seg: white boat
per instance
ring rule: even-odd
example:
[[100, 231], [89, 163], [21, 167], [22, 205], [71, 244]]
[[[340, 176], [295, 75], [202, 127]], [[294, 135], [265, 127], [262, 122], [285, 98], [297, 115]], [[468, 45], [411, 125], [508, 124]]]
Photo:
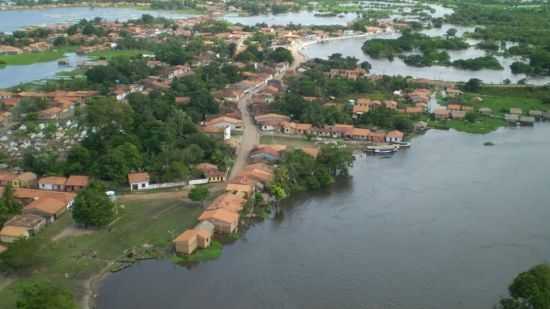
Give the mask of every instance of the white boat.
[[398, 151], [400, 147], [399, 145], [393, 145], [385, 144], [383, 145], [367, 146], [367, 152], [370, 152], [376, 154], [390, 154], [394, 153]]
[[399, 145], [400, 148], [409, 148], [411, 147], [411, 143], [409, 142], [396, 142], [392, 143], [395, 145]]

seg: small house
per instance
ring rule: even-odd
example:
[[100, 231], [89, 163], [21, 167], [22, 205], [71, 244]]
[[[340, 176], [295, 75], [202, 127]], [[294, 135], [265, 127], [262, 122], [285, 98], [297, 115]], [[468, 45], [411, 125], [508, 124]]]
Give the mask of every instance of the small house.
[[212, 223], [215, 227], [216, 232], [223, 233], [233, 233], [237, 231], [238, 227], [239, 218], [239, 214], [228, 210], [222, 209], [217, 209], [215, 210], [210, 210], [204, 211], [198, 219], [200, 221], [208, 221]]
[[521, 115], [523, 113], [521, 108], [510, 108], [510, 112], [509, 113], [513, 115]]
[[284, 115], [272, 113], [267, 113], [269, 114], [258, 115], [254, 117], [255, 121], [259, 126], [262, 131], [269, 131], [280, 130], [282, 127], [283, 123], [289, 122], [291, 118], [285, 115]]
[[219, 116], [221, 117], [216, 117], [209, 120], [205, 123], [205, 126], [208, 127], [220, 129], [222, 130], [230, 126], [231, 130], [242, 130], [243, 128], [243, 121], [239, 119], [231, 117], [225, 116]]
[[454, 110], [450, 112], [452, 120], [453, 119], [464, 119], [466, 114], [466, 112], [464, 111]]
[[539, 110], [530, 110], [529, 112], [529, 116], [533, 117], [537, 120], [539, 120], [543, 118], [543, 112]]
[[492, 109], [487, 107], [483, 107], [479, 109], [479, 111], [481, 114], [488, 115], [492, 113]]
[[248, 198], [252, 195], [254, 191], [254, 187], [252, 185], [244, 184], [231, 184], [231, 183], [226, 186], [225, 191], [228, 192], [235, 194], [241, 194], [244, 198]]
[[381, 143], [385, 142], [386, 135], [385, 132], [380, 132], [370, 131], [368, 137], [368, 141], [375, 143]]
[[216, 165], [208, 163], [200, 163], [202, 164], [198, 164], [195, 168], [199, 171], [207, 178], [209, 183], [225, 182], [225, 174], [222, 170], [221, 172]]
[[23, 208], [23, 214], [32, 214], [40, 216], [44, 218], [47, 223], [52, 223], [67, 210], [66, 204], [62, 200], [46, 197], [42, 197], [32, 202]]
[[[213, 234], [213, 229], [212, 231], [205, 229], [201, 229], [195, 228], [194, 231], [196, 232], [197, 238], [197, 244], [199, 248], [208, 248], [211, 244], [211, 242]], [[200, 223], [209, 223], [208, 221], [204, 221]]]
[[76, 175], [72, 175], [70, 176], [69, 176], [65, 184], [65, 190], [68, 192], [77, 192], [87, 187], [89, 183], [89, 177], [87, 176]]
[[460, 104], [454, 103], [452, 103], [447, 105], [447, 109], [450, 111], [461, 111], [462, 109], [462, 105]]
[[190, 255], [196, 250], [197, 246], [197, 235], [196, 230], [190, 229], [185, 231], [176, 238], [173, 242], [177, 253]]
[[144, 190], [148, 188], [149, 187], [150, 177], [148, 173], [144, 172], [140, 173], [132, 173], [128, 174], [128, 180], [130, 187], [131, 191], [138, 190]]
[[520, 116], [516, 114], [506, 114], [504, 115], [506, 122], [513, 124], [517, 124], [519, 121]]
[[360, 128], [353, 128], [351, 136], [352, 139], [357, 140], [368, 140], [369, 134], [372, 132], [368, 129]]
[[12, 226], [4, 226], [0, 231], [0, 241], [4, 242], [5, 243], [12, 243], [18, 240], [23, 238], [27, 238], [30, 236], [29, 232], [26, 228], [22, 227]]
[[520, 124], [526, 126], [533, 126], [535, 122], [535, 117], [527, 116], [520, 116], [519, 119]]
[[443, 108], [437, 108], [439, 109], [435, 109], [434, 114], [436, 119], [448, 119], [449, 117], [449, 111], [447, 109]]
[[25, 214], [23, 215], [17, 215], [12, 218], [5, 223], [4, 226], [11, 226], [22, 227], [27, 229], [30, 235], [34, 235], [44, 227], [47, 221], [42, 217], [37, 215], [29, 214]]
[[258, 162], [263, 161], [267, 162], [272, 163], [279, 161], [281, 157], [280, 152], [270, 147], [259, 147], [252, 151], [249, 157], [249, 159], [253, 162]]
[[400, 131], [396, 130], [392, 130], [386, 134], [385, 141], [388, 143], [402, 142], [405, 134]]
[[64, 191], [65, 189], [65, 185], [67, 178], [63, 177], [53, 176], [49, 177], [44, 177], [39, 179], [38, 181], [39, 189], [43, 190], [54, 191]]

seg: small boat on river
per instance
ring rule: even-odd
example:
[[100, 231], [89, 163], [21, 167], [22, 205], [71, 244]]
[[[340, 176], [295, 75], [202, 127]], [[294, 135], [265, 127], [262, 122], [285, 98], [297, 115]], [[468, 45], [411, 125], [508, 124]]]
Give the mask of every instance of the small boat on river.
[[395, 142], [391, 144], [398, 145], [399, 145], [400, 148], [409, 148], [411, 147], [411, 143], [410, 142], [406, 142], [402, 141], [404, 142]]
[[398, 151], [400, 147], [401, 146], [397, 145], [384, 144], [382, 145], [367, 146], [366, 151], [373, 154], [392, 154]]

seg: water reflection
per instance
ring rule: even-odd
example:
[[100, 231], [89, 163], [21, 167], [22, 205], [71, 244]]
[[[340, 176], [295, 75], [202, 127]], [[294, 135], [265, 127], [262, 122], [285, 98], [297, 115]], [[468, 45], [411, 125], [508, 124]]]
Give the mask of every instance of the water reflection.
[[75, 69], [78, 64], [83, 62], [89, 59], [85, 56], [81, 56], [74, 53], [68, 53], [65, 58], [68, 61], [69, 65], [60, 66], [57, 60], [29, 65], [10, 65], [0, 68], [0, 88], [6, 88], [15, 86], [21, 83], [25, 83], [37, 80], [48, 79], [56, 76], [57, 73], [64, 71], [69, 71]]

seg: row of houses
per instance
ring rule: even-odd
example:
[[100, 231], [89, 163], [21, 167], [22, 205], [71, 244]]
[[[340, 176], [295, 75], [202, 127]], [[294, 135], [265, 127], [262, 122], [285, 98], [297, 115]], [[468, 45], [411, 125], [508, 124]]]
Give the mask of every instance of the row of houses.
[[72, 175], [68, 177], [56, 176], [50, 176], [38, 178], [36, 174], [29, 172], [18, 173], [7, 171], [0, 171], [0, 186], [12, 185], [15, 188], [38, 188], [42, 190], [53, 191], [77, 192], [88, 186], [90, 181], [89, 176], [77, 175]]
[[[77, 193], [69, 192], [61, 192], [22, 188], [16, 188], [14, 191], [15, 198], [21, 202], [24, 206], [21, 214], [13, 217], [5, 223], [0, 232], [0, 241], [4, 243], [11, 243], [22, 238], [27, 238], [36, 234], [47, 224], [52, 223], [67, 211], [72, 205]], [[3, 186], [0, 191], [3, 195]]]
[[246, 203], [255, 192], [264, 188], [273, 178], [273, 171], [271, 167], [262, 163], [252, 164], [245, 167], [242, 172], [233, 179], [226, 185], [224, 193], [213, 200], [206, 208], [198, 218], [199, 222], [194, 228], [186, 230], [175, 238], [173, 242], [175, 249], [178, 254], [191, 254], [198, 248], [206, 248], [210, 246], [214, 233], [227, 234], [236, 233], [238, 230], [240, 217]]
[[275, 132], [292, 135], [308, 135], [321, 137], [338, 138], [343, 138], [357, 140], [368, 141], [377, 143], [390, 142], [400, 142], [404, 139], [404, 134], [397, 130], [387, 132], [383, 131], [374, 131], [363, 128], [357, 128], [352, 125], [346, 124], [340, 124], [328, 125], [321, 127], [316, 127], [311, 124], [292, 122], [288, 116], [272, 113], [254, 116], [255, 121], [260, 129], [265, 132]]
[[188, 181], [183, 181], [171, 183], [157, 184], [152, 184], [150, 174], [146, 172], [134, 172], [128, 174], [128, 181], [131, 191], [139, 191], [163, 188], [187, 186], [188, 185], [224, 182], [226, 179], [226, 172], [219, 169], [216, 165], [208, 163], [201, 163], [194, 167], [197, 171], [201, 172], [204, 178]]
[[241, 213], [248, 200], [257, 190], [261, 188], [273, 179], [273, 170], [268, 166], [264, 164], [250, 164], [242, 172], [228, 183], [225, 188], [225, 192], [213, 200], [206, 208], [198, 218], [199, 222], [194, 228], [185, 231], [176, 237], [173, 241], [175, 249], [178, 254], [191, 254], [198, 248], [206, 248], [210, 246], [214, 233], [227, 234], [236, 233], [238, 230]]

